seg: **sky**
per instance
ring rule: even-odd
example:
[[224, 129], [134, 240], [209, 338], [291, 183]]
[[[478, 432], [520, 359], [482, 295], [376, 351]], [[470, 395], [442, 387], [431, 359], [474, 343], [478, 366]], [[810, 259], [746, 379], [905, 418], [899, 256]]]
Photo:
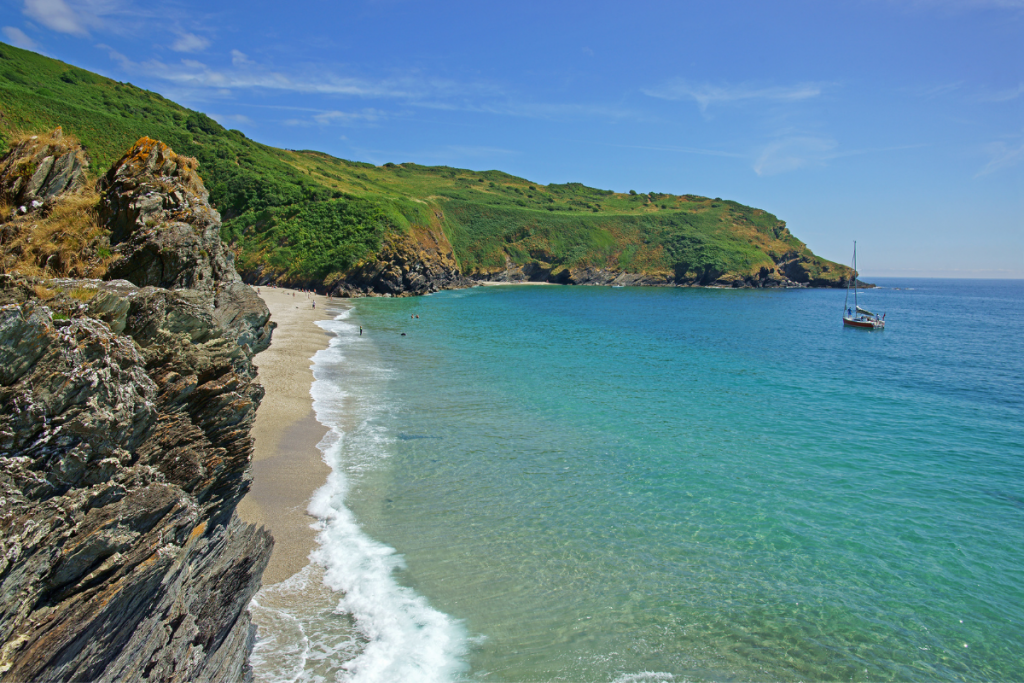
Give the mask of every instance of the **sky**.
[[270, 1], [0, 0], [0, 40], [154, 91], [274, 147], [317, 150], [351, 160], [497, 169], [541, 183], [579, 182], [602, 189], [716, 196], [771, 211], [820, 256], [849, 264], [855, 239], [863, 276], [1024, 278], [1024, 0], [826, 0], [623, 2], [416, 2], [404, 0]]

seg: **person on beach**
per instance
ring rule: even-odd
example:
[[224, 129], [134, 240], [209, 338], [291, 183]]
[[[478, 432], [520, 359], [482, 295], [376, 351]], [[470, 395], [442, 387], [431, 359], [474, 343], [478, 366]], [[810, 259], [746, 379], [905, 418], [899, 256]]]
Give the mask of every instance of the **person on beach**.
[[315, 301], [313, 301], [312, 304], [312, 309], [315, 309]]
[[363, 328], [360, 326], [359, 327], [359, 335], [361, 336], [363, 332]]

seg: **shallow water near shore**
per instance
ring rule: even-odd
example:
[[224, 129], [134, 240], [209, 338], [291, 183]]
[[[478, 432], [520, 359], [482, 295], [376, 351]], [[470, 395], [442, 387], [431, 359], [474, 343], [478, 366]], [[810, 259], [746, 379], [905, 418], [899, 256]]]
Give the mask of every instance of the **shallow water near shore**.
[[319, 566], [256, 599], [281, 625], [262, 634], [254, 659], [258, 680], [390, 681], [1010, 680], [1024, 676], [1024, 463], [1024, 281], [898, 280], [861, 294], [861, 305], [888, 315], [883, 333], [842, 328], [843, 292], [561, 287], [500, 287], [446, 292], [419, 299], [361, 299], [342, 319], [320, 323], [338, 336], [316, 359], [314, 395], [318, 419], [333, 430], [321, 447], [335, 472], [310, 507], [322, 520]]

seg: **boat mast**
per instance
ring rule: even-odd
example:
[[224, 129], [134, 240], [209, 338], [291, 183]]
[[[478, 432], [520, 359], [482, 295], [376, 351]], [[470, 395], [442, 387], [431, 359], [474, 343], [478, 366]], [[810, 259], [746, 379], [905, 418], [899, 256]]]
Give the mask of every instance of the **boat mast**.
[[857, 295], [857, 284], [856, 279], [858, 276], [857, 270], [856, 251], [856, 240], [854, 243], [854, 250], [853, 265], [854, 271], [853, 275], [854, 281], [855, 308], [855, 314], [859, 312], [858, 302]]
[[852, 281], [852, 276], [848, 281], [846, 296], [844, 302], [844, 318], [847, 314], [848, 308], [848, 303], [850, 288]]

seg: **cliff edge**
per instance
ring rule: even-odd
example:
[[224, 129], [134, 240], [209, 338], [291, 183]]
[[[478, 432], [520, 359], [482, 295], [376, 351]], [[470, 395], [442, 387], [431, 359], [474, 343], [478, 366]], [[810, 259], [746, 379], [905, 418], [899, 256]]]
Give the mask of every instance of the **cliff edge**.
[[[266, 307], [239, 278], [219, 239], [219, 216], [209, 206], [194, 160], [179, 156], [157, 141], [142, 139], [100, 182], [99, 221], [110, 228], [111, 264], [107, 281], [0, 274], [0, 681], [51, 680], [221, 681], [251, 679], [247, 660], [256, 634], [246, 607], [257, 590], [274, 541], [267, 531], [240, 522], [234, 508], [248, 489], [252, 441], [250, 429], [264, 389], [256, 382], [252, 354], [268, 345], [272, 327]], [[39, 204], [0, 219], [21, 231], [36, 211], [40, 221], [83, 186], [75, 181]]]

